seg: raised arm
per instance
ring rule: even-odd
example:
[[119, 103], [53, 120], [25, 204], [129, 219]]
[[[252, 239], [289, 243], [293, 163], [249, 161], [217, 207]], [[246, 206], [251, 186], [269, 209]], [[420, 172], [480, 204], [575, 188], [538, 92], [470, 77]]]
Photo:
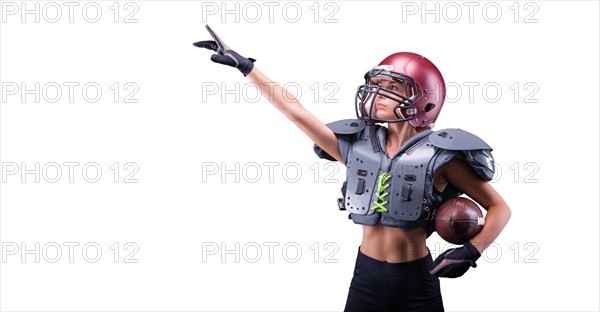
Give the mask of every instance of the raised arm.
[[247, 77], [259, 87], [263, 96], [308, 136], [311, 140], [339, 162], [343, 162], [336, 135], [327, 126], [311, 113], [303, 107], [299, 101], [287, 90], [272, 81], [256, 68], [254, 68]]
[[260, 88], [261, 94], [298, 127], [317, 145], [335, 159], [343, 163], [342, 156], [338, 144], [336, 134], [317, 118], [303, 107], [300, 103], [290, 92], [274, 82], [267, 77], [254, 66], [254, 59], [243, 57], [226, 45], [214, 32], [207, 24], [206, 28], [214, 40], [196, 42], [193, 46], [209, 49], [217, 52], [211, 56], [211, 60], [217, 63], [235, 67], [240, 71]]

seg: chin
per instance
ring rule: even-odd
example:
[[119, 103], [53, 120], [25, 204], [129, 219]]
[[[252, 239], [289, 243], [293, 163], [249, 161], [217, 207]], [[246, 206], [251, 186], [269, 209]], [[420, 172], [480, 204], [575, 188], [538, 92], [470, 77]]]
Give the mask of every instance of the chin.
[[395, 120], [398, 118], [395, 115], [391, 114], [382, 113], [379, 113], [375, 114], [375, 117], [380, 119], [389, 120]]

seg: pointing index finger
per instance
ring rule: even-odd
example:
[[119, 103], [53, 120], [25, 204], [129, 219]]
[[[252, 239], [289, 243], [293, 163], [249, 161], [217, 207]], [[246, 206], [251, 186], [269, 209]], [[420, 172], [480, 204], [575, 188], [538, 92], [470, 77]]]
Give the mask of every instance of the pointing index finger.
[[209, 33], [216, 43], [218, 47], [217, 52], [220, 54], [225, 54], [227, 50], [231, 50], [219, 37], [207, 24], [206, 27], [206, 28]]

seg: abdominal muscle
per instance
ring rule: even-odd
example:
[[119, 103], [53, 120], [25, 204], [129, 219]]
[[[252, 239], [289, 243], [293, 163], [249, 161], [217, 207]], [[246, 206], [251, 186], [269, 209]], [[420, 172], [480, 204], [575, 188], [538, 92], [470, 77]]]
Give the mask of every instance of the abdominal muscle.
[[362, 253], [370, 257], [381, 261], [385, 261], [391, 263], [397, 263], [406, 262], [423, 258], [427, 256], [429, 252], [426, 245], [426, 239], [427, 235], [425, 228], [420, 228], [408, 230], [404, 229], [386, 226], [380, 224], [373, 226], [369, 226], [363, 225], [363, 237], [360, 249]]

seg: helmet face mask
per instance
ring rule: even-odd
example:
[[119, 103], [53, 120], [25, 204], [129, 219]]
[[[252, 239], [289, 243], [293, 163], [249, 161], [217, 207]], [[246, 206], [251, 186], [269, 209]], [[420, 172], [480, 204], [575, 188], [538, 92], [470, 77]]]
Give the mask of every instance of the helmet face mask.
[[[436, 120], [445, 99], [445, 86], [443, 78], [437, 67], [427, 59], [417, 54], [406, 52], [399, 52], [389, 56], [365, 74], [365, 83], [358, 87], [355, 99], [355, 108], [357, 117], [371, 123], [391, 123], [408, 121], [414, 127], [421, 127], [429, 125]], [[380, 118], [374, 107], [378, 98], [384, 98], [396, 102], [393, 112], [394, 116], [389, 119]], [[397, 91], [389, 89], [390, 84], [383, 81], [390, 81], [397, 84]]]
[[[414, 119], [416, 110], [412, 103], [419, 95], [413, 87], [415, 83], [414, 79], [401, 73], [392, 71], [388, 66], [376, 66], [365, 74], [365, 83], [358, 87], [355, 106], [357, 111], [357, 116], [372, 122], [386, 122], [391, 123], [398, 122], [402, 122]], [[376, 97], [383, 97], [396, 102], [393, 112], [396, 118], [394, 119], [384, 119], [376, 117], [375, 104]], [[402, 92], [391, 90], [381, 85], [380, 81], [392, 81], [398, 84]]]

